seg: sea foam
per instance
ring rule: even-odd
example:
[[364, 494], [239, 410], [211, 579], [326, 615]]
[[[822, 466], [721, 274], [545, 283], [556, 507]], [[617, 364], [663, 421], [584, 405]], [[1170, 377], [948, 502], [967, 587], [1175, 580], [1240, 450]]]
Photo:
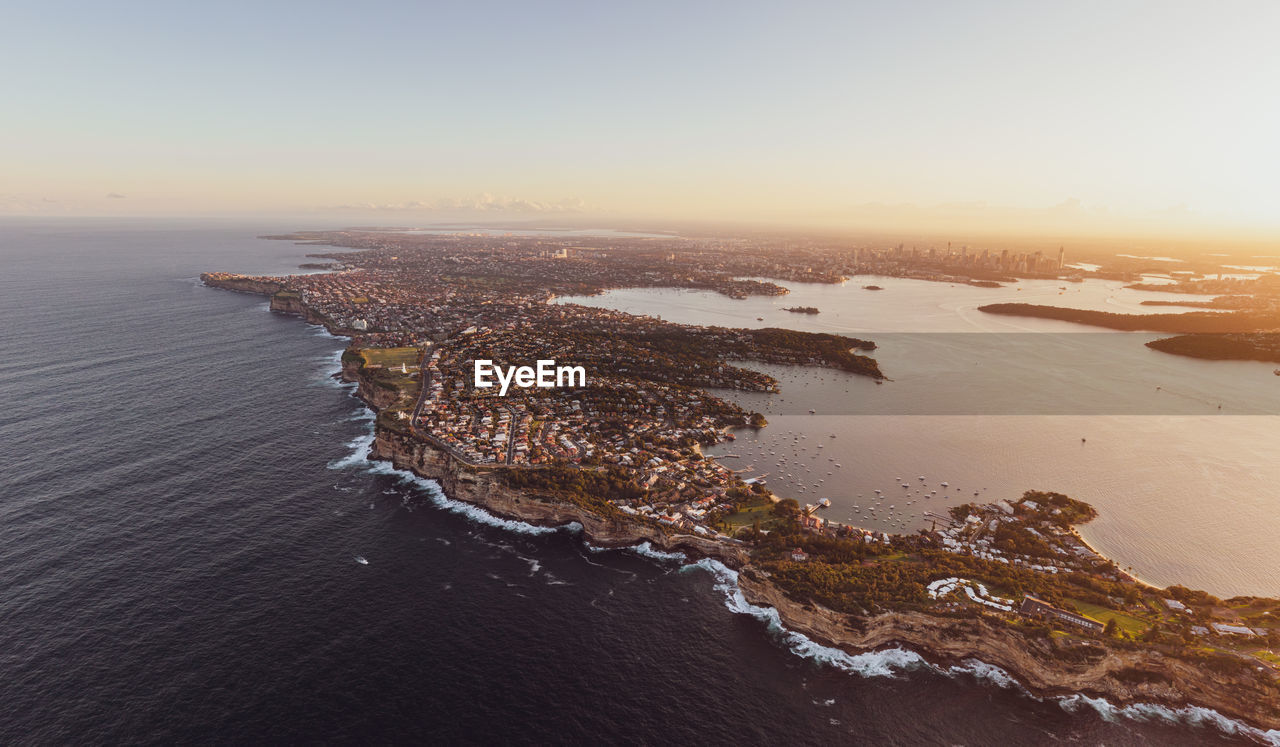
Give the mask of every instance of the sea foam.
[[669, 562], [682, 562], [687, 560], [687, 556], [680, 552], [670, 552], [654, 549], [650, 541], [645, 541], [636, 545], [625, 548], [639, 555], [660, 561]]
[[[724, 595], [726, 608], [737, 614], [749, 615], [765, 623], [767, 631], [795, 655], [865, 678], [897, 676], [901, 672], [924, 668], [945, 676], [967, 675], [1005, 689], [1015, 689], [1036, 700], [1044, 700], [1031, 694], [1011, 675], [999, 667], [974, 659], [957, 666], [942, 668], [931, 664], [918, 653], [899, 647], [855, 654], [821, 644], [784, 626], [776, 609], [748, 603], [738, 585], [738, 573], [717, 560], [705, 558], [681, 566], [680, 571], [702, 570], [714, 576], [713, 588]], [[352, 453], [329, 464], [331, 469], [364, 468], [368, 473], [391, 476], [420, 489], [437, 507], [465, 517], [476, 523], [525, 535], [545, 535], [561, 531], [579, 533], [583, 527], [576, 522], [556, 527], [543, 527], [494, 515], [475, 505], [449, 498], [437, 482], [394, 467], [389, 462], [369, 460], [374, 437], [372, 427], [375, 414], [366, 408], [370, 415], [370, 433], [357, 437], [348, 443]], [[1155, 720], [1200, 727], [1213, 727], [1228, 735], [1250, 738], [1261, 743], [1280, 747], [1280, 730], [1261, 730], [1229, 718], [1212, 709], [1192, 705], [1177, 709], [1155, 704], [1136, 704], [1117, 706], [1103, 699], [1079, 694], [1052, 698], [1065, 710], [1074, 714], [1089, 707], [1109, 722], [1128, 719], [1141, 722]], [[625, 548], [641, 556], [661, 562], [683, 563], [688, 558], [682, 553], [657, 550], [647, 541]], [[328, 363], [340, 371], [341, 350]], [[610, 550], [584, 544], [590, 552], [604, 552]], [[341, 387], [354, 393], [355, 385], [339, 381]], [[322, 335], [341, 340], [320, 327]]]
[[715, 580], [712, 588], [725, 594], [725, 606], [735, 613], [749, 615], [765, 623], [767, 630], [794, 654], [862, 677], [878, 677], [893, 676], [903, 671], [929, 666], [919, 654], [902, 648], [893, 648], [857, 654], [851, 654], [840, 649], [819, 644], [806, 636], [785, 627], [777, 610], [771, 607], [761, 607], [748, 603], [738, 585], [739, 574], [719, 561], [705, 558], [681, 567], [682, 572], [699, 569], [710, 573]]
[[437, 507], [465, 517], [477, 523], [526, 535], [542, 535], [562, 531], [573, 533], [580, 532], [583, 527], [575, 521], [556, 527], [541, 527], [526, 522], [499, 517], [478, 506], [449, 498], [436, 481], [421, 477], [407, 470], [396, 468], [388, 462], [369, 459], [375, 437], [371, 428], [370, 433], [356, 437], [347, 444], [353, 450], [347, 455], [328, 464], [331, 469], [363, 468], [367, 473], [396, 477], [403, 483], [419, 489]]
[[[681, 572], [699, 569], [710, 573], [714, 579], [713, 588], [724, 594], [726, 607], [735, 613], [749, 615], [765, 623], [768, 631], [794, 654], [863, 677], [891, 677], [905, 671], [923, 668], [945, 676], [967, 675], [1005, 689], [1013, 689], [1037, 701], [1045, 700], [1030, 693], [1011, 674], [999, 667], [976, 659], [967, 660], [960, 665], [943, 668], [930, 663], [916, 652], [901, 648], [893, 648], [856, 654], [820, 644], [784, 626], [776, 609], [756, 606], [747, 602], [738, 584], [738, 573], [717, 560], [703, 559], [683, 566]], [[1264, 744], [1280, 746], [1280, 730], [1264, 731], [1227, 717], [1212, 709], [1196, 706], [1178, 708], [1142, 703], [1119, 707], [1103, 699], [1077, 694], [1051, 698], [1071, 714], [1090, 707], [1106, 720], [1114, 722], [1125, 719], [1143, 722], [1155, 720], [1196, 727], [1213, 727], [1228, 735], [1247, 737]]]

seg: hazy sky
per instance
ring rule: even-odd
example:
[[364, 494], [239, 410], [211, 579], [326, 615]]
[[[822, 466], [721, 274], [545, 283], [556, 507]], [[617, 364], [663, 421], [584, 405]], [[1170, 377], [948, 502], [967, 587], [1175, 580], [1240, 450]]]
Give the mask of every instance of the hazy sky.
[[163, 214], [344, 212], [403, 224], [463, 214], [734, 219], [839, 225], [1178, 232], [1204, 229], [1280, 233], [1280, 4], [1274, 0], [1201, 2], [741, 2], [270, 2], [45, 2], [0, 3], [0, 213]]

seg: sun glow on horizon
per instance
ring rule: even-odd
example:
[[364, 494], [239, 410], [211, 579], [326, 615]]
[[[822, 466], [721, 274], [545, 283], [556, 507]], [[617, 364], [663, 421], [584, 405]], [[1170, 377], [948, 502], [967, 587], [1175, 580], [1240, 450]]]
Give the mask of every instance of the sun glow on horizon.
[[383, 1], [355, 10], [334, 3], [295, 9], [238, 3], [183, 9], [134, 0], [99, 8], [52, 3], [0, 10], [0, 21], [25, 31], [0, 52], [9, 70], [0, 92], [11, 104], [0, 138], [0, 215], [311, 215], [397, 223], [486, 219], [731, 221], [871, 230], [1279, 239], [1280, 101], [1268, 94], [1280, 76], [1280, 58], [1270, 53], [1280, 5], [1258, 0], [1224, 6], [1152, 1], [1033, 7], [1008, 1], [966, 6], [937, 2], [911, 9], [863, 4], [656, 4], [637, 7], [502, 4], [483, 9]]

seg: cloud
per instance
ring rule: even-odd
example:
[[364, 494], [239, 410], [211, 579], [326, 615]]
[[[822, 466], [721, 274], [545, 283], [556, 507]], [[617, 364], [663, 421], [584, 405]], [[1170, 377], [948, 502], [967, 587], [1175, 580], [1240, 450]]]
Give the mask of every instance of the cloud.
[[123, 194], [118, 193], [114, 192], [110, 192], [105, 197], [109, 199], [124, 199], [127, 197]]
[[514, 214], [541, 214], [580, 213], [589, 210], [587, 203], [580, 198], [567, 198], [552, 202], [546, 202], [482, 193], [473, 197], [459, 198], [442, 198], [431, 200], [415, 200], [396, 203], [361, 203], [326, 206], [320, 209], [330, 211], [424, 212], [496, 212]]

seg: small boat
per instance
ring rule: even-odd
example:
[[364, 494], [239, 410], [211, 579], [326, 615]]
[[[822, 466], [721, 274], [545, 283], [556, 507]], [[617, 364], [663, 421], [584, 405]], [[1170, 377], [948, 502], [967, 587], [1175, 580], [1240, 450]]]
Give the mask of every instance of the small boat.
[[1280, 376], [1280, 368], [1278, 368], [1273, 370], [1273, 374], [1277, 376]]

